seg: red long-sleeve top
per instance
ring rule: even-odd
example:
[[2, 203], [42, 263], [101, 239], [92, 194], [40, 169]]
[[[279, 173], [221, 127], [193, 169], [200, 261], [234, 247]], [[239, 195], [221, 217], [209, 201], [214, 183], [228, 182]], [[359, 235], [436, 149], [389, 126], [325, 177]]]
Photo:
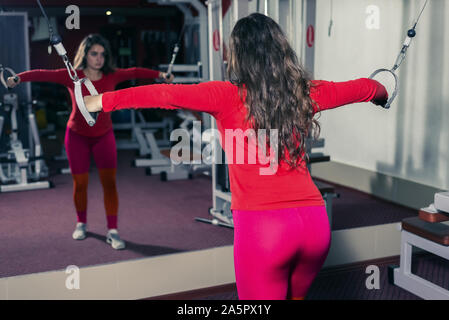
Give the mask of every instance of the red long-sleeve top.
[[[225, 130], [243, 130], [250, 129], [246, 120], [247, 110], [238, 92], [238, 87], [228, 82], [220, 82], [216, 81], [192, 85], [153, 85], [137, 87], [105, 93], [102, 98], [103, 109], [104, 113], [127, 108], [154, 108], [177, 109], [182, 108], [210, 113], [216, 120], [217, 127], [222, 137], [226, 136]], [[292, 170], [281, 161], [275, 171], [270, 174], [260, 174], [270, 168], [269, 163], [258, 160], [256, 164], [250, 164], [249, 160], [242, 164], [228, 161], [232, 199], [231, 208], [241, 210], [265, 210], [309, 206], [320, 206], [325, 204], [305, 165]], [[310, 96], [316, 104], [315, 109], [326, 110], [353, 103], [387, 99], [388, 95], [384, 87], [376, 81], [368, 79], [360, 79], [344, 82], [313, 81]], [[235, 158], [235, 144], [223, 138], [221, 143], [229, 161], [231, 156]], [[247, 153], [249, 139], [244, 139], [244, 148]]]
[[[112, 128], [112, 123], [110, 113], [99, 113], [95, 126], [90, 127], [87, 123], [77, 107], [74, 92], [74, 85], [66, 69], [47, 70], [43, 69], [37, 69], [18, 74], [22, 82], [32, 81], [57, 83], [63, 85], [68, 89], [72, 103], [72, 110], [67, 125], [71, 129], [77, 133], [84, 136], [97, 137], [103, 135]], [[116, 85], [126, 80], [137, 79], [149, 79], [158, 78], [159, 72], [154, 70], [143, 68], [130, 68], [126, 69], [115, 69], [115, 71], [106, 75], [103, 75], [101, 79], [91, 82], [99, 93], [115, 90]], [[84, 78], [86, 74], [81, 70], [77, 70], [78, 78]], [[83, 96], [91, 94], [83, 84], [82, 89]]]

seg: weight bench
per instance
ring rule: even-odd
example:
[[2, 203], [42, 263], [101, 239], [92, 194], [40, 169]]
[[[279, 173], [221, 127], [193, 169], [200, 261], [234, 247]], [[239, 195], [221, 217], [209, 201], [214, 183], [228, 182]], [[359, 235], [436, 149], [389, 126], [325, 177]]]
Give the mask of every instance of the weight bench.
[[412, 246], [416, 247], [449, 260], [449, 225], [442, 222], [449, 221], [449, 216], [446, 212], [438, 209], [444, 208], [447, 210], [446, 206], [449, 202], [449, 193], [439, 193], [435, 195], [435, 204], [426, 208], [420, 209], [418, 217], [407, 218], [402, 221], [400, 263], [400, 267], [392, 266], [389, 267], [389, 282], [398, 286], [424, 299], [436, 300], [449, 299], [449, 290], [432, 283], [416, 275], [411, 273], [412, 257]]
[[[146, 129], [145, 135], [146, 139], [151, 147], [152, 153], [152, 159], [138, 159], [134, 160], [134, 167], [146, 167], [146, 174], [151, 175], [160, 174], [161, 180], [164, 181], [180, 180], [191, 179], [193, 176], [193, 170], [190, 170], [191, 165], [177, 164], [172, 163], [170, 157], [171, 149], [160, 149], [157, 146], [156, 140], [152, 131]], [[190, 164], [193, 159], [197, 159], [201, 160], [201, 155], [194, 155], [190, 154]], [[189, 160], [184, 154], [181, 161]]]
[[[151, 159], [137, 159], [131, 164], [135, 167], [146, 167], [146, 175], [160, 174], [162, 181], [183, 180], [192, 178], [194, 173], [205, 172], [210, 172], [211, 166], [203, 163], [201, 145], [202, 131], [194, 133], [195, 128], [189, 128], [194, 121], [201, 121], [201, 113], [178, 110], [178, 116], [184, 120], [179, 127], [189, 133], [190, 139], [187, 143], [186, 148], [190, 150], [190, 154], [182, 154], [180, 159], [176, 159], [182, 163], [178, 164], [172, 163], [170, 156], [171, 148], [165, 149], [160, 149], [157, 143], [154, 135], [155, 131], [151, 129], [142, 130], [143, 135], [151, 151]], [[193, 149], [189, 146], [193, 142]], [[197, 151], [197, 145], [201, 147]], [[181, 147], [178, 143], [176, 147]], [[199, 138], [199, 141], [195, 140]]]
[[[330, 161], [330, 156], [326, 155], [321, 152], [312, 152], [312, 149], [317, 148], [323, 148], [325, 143], [324, 139], [314, 139], [310, 136], [306, 141], [307, 148], [309, 157], [308, 156], [307, 167], [312, 176], [312, 164], [317, 163], [326, 162]], [[325, 202], [326, 209], [329, 220], [330, 226], [332, 230], [332, 203], [334, 198], [338, 198], [341, 196], [336, 193], [333, 186], [319, 181], [313, 181], [319, 190]]]
[[[172, 164], [169, 170], [167, 170], [160, 172], [162, 181], [167, 181], [183, 179], [192, 179], [194, 173], [198, 171], [194, 164], [193, 166], [194, 161], [201, 163], [202, 159], [202, 155], [194, 152], [190, 152], [187, 156], [183, 154], [181, 162], [185, 162], [186, 160], [190, 163], [187, 165], [183, 165], [182, 163], [178, 165]], [[161, 154], [166, 157], [170, 162], [170, 155], [171, 149], [164, 149], [166, 150], [161, 150]], [[207, 169], [203, 170], [207, 172]]]

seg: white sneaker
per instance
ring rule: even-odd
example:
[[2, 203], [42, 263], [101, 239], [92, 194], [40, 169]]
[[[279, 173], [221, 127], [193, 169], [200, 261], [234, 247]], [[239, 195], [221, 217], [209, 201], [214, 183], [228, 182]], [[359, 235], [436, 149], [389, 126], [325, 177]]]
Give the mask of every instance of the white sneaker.
[[122, 240], [121, 240], [119, 235], [117, 229], [110, 229], [107, 234], [106, 237], [106, 242], [109, 244], [111, 244], [112, 248], [117, 249], [115, 250], [120, 250], [125, 248], [125, 242]]
[[80, 223], [80, 222], [76, 224], [76, 228], [72, 235], [72, 238], [76, 240], [82, 240], [86, 238], [86, 224], [84, 223]]

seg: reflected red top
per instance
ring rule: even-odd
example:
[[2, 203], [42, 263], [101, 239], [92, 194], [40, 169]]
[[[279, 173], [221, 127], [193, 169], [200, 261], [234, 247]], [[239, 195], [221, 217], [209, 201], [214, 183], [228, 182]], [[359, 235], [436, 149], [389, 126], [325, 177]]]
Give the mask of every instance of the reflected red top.
[[[50, 82], [64, 85], [68, 89], [72, 103], [72, 111], [67, 124], [70, 129], [81, 135], [86, 136], [97, 137], [103, 135], [112, 128], [112, 123], [110, 113], [101, 112], [98, 116], [96, 124], [92, 127], [89, 126], [77, 107], [74, 92], [74, 85], [66, 69], [47, 70], [43, 69], [37, 69], [18, 74], [22, 82], [32, 81], [39, 82]], [[101, 93], [114, 90], [118, 83], [128, 80], [148, 78], [149, 79], [158, 78], [159, 72], [154, 70], [142, 68], [130, 68], [128, 69], [117, 69], [113, 72], [103, 76], [101, 79], [92, 82], [98, 93]], [[81, 70], [77, 70], [78, 78], [84, 78], [86, 74]], [[83, 96], [90, 95], [86, 87], [83, 84], [82, 89]]]

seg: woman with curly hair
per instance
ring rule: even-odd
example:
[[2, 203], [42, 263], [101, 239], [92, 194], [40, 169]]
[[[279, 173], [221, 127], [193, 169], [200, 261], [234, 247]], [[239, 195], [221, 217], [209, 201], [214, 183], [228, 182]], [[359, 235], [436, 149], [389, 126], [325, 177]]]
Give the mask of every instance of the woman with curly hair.
[[[74, 84], [65, 68], [64, 69], [48, 70], [41, 69], [26, 71], [18, 74], [19, 81], [14, 81], [13, 77], [8, 78], [8, 87], [15, 87], [18, 83], [35, 81], [56, 83], [64, 85], [69, 91], [72, 102], [72, 109], [65, 133], [65, 146], [73, 180], [73, 196], [77, 218], [76, 226], [72, 236], [74, 240], [82, 240], [86, 238], [87, 232], [87, 194], [90, 159], [93, 155], [98, 170], [104, 193], [104, 202], [108, 232], [105, 240], [115, 249], [125, 249], [125, 243], [118, 234], [118, 195], [116, 185], [117, 151], [110, 113], [99, 113], [95, 127], [88, 126], [77, 106], [74, 91]], [[91, 34], [84, 38], [78, 48], [74, 61], [74, 66], [80, 78], [89, 78], [99, 93], [114, 90], [117, 84], [127, 80], [142, 78], [162, 78], [170, 83], [173, 79], [166, 80], [166, 74], [155, 70], [140, 68], [119, 69], [114, 67], [113, 59], [108, 41], [99, 34]], [[83, 95], [89, 94], [87, 90], [83, 85]]]
[[[257, 146], [264, 151], [270, 150], [269, 162], [263, 156], [251, 163], [249, 154], [247, 163], [235, 162], [237, 149], [240, 145], [226, 139], [221, 142], [229, 163], [234, 229], [234, 262], [237, 288], [240, 299], [304, 299], [308, 290], [326, 259], [330, 245], [331, 232], [323, 198], [312, 180], [306, 165], [307, 160], [306, 139], [310, 132], [319, 133], [319, 126], [314, 116], [318, 112], [357, 102], [371, 102], [381, 105], [386, 103], [388, 95], [384, 87], [372, 79], [359, 79], [340, 83], [311, 80], [301, 65], [278, 24], [269, 17], [256, 13], [237, 21], [230, 38], [228, 74], [230, 82], [213, 81], [196, 85], [153, 85], [121, 90], [85, 98], [87, 108], [92, 112], [101, 110], [105, 112], [126, 108], [152, 108], [159, 107], [171, 109], [182, 108], [206, 112], [215, 117], [221, 137], [230, 136], [225, 133], [248, 130], [255, 132], [270, 130], [270, 134], [259, 136]], [[254, 137], [249, 133], [243, 143], [244, 150], [249, 151], [254, 144]]]

